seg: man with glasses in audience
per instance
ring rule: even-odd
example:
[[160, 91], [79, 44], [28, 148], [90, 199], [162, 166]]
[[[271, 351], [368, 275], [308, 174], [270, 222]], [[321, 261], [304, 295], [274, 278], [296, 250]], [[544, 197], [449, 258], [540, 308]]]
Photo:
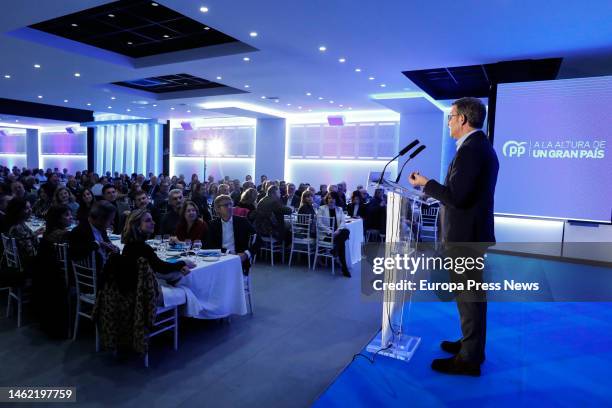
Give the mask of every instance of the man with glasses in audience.
[[168, 201], [168, 209], [167, 213], [163, 216], [159, 228], [159, 233], [163, 235], [171, 235], [175, 233], [176, 227], [180, 220], [180, 209], [183, 203], [184, 198], [183, 193], [180, 189], [174, 189], [170, 191]]
[[233, 201], [229, 195], [218, 195], [214, 201], [214, 207], [217, 217], [213, 219], [209, 225], [208, 232], [208, 238], [205, 244], [206, 248], [215, 249], [220, 249], [229, 253], [238, 255], [242, 263], [243, 273], [247, 276], [250, 266], [251, 255], [257, 252], [259, 246], [257, 242], [251, 242], [251, 236], [255, 234], [255, 230], [247, 219], [243, 217], [233, 217]]

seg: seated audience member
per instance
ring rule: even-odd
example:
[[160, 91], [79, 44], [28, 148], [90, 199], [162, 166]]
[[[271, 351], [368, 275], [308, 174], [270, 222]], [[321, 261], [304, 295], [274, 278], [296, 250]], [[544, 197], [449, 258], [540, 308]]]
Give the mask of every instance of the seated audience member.
[[316, 211], [313, 206], [314, 194], [311, 190], [305, 190], [301, 196], [301, 202], [298, 210], [298, 214], [304, 214], [311, 215], [311, 234], [313, 238], [316, 233]]
[[310, 214], [313, 221], [316, 217], [316, 212], [313, 206], [314, 195], [310, 190], [305, 190], [302, 194], [301, 198], [301, 202], [298, 210], [298, 214]]
[[160, 283], [166, 283], [172, 286], [161, 285], [163, 298], [158, 302], [162, 306], [164, 297], [171, 296], [173, 291], [178, 290], [183, 297], [185, 288], [171, 288], [175, 285], [178, 284], [182, 277], [190, 273], [190, 268], [195, 266], [192, 262], [180, 261], [174, 263], [166, 262], [158, 257], [153, 248], [146, 243], [146, 240], [150, 238], [154, 232], [155, 228], [155, 224], [151, 215], [146, 209], [137, 209], [131, 213], [126, 222], [124, 230], [121, 236], [121, 240], [124, 245], [122, 256], [123, 260], [122, 264], [125, 271], [120, 279], [120, 286], [135, 290], [137, 282], [138, 260], [142, 258], [146, 259], [157, 278]]
[[99, 272], [111, 253], [118, 253], [119, 249], [112, 243], [108, 236], [107, 230], [111, 229], [115, 218], [116, 209], [112, 204], [105, 200], [95, 201], [92, 207], [86, 222], [81, 222], [69, 233], [69, 249], [71, 257], [75, 260], [81, 260], [86, 259], [94, 250], [96, 254], [96, 261]]
[[4, 233], [7, 231], [8, 227], [6, 223], [6, 210], [9, 200], [10, 202], [11, 196], [3, 194], [1, 195], [0, 196], [0, 233]]
[[50, 244], [59, 243], [64, 243], [68, 242], [68, 237], [69, 233], [68, 229], [72, 224], [73, 218], [71, 209], [65, 205], [60, 204], [51, 206], [46, 216], [46, 220], [45, 231], [43, 235], [43, 240]]
[[77, 178], [73, 176], [69, 176], [66, 186], [70, 192], [74, 197], [78, 197], [80, 193], [81, 189], [78, 184], [77, 179]]
[[[330, 224], [333, 224], [334, 246], [334, 253], [337, 254], [340, 260], [343, 275], [347, 277], [351, 277], [346, 260], [345, 242], [349, 239], [350, 232], [345, 227], [344, 212], [338, 207], [336, 207], [337, 192], [331, 192], [326, 195], [324, 202], [326, 203], [320, 207], [317, 221], [319, 228], [324, 229], [331, 230], [331, 225], [324, 224], [326, 221], [325, 217], [331, 218]], [[336, 222], [332, 222], [334, 218]]]
[[240, 200], [238, 204], [234, 209], [233, 215], [245, 217], [251, 222], [255, 222], [254, 221], [256, 214], [256, 207], [255, 207], [257, 196], [257, 191], [253, 188], [249, 188], [244, 191], [241, 196]]
[[29, 201], [32, 206], [36, 200], [36, 193], [32, 194], [26, 192], [24, 185], [19, 181], [14, 181], [11, 185], [11, 193], [14, 198], [20, 198]]
[[203, 184], [199, 182], [196, 182], [191, 189], [190, 199], [196, 204], [201, 215], [203, 220], [208, 224], [212, 218], [208, 201]]
[[282, 201], [284, 205], [294, 208], [298, 208], [300, 204], [300, 201], [301, 197], [296, 194], [296, 188], [295, 184], [291, 183], [288, 183], [286, 187], [287, 188], [287, 192], [285, 196], [281, 198], [281, 202]]
[[260, 178], [260, 183], [257, 187], [257, 191], [260, 193], [262, 193], [263, 191], [264, 197], [267, 191], [267, 187], [264, 183], [268, 180], [266, 175], [261, 175]]
[[228, 184], [223, 183], [218, 186], [217, 195], [230, 195], [230, 188]]
[[231, 195], [230, 195], [234, 203], [234, 205], [237, 205], [241, 198], [242, 191], [241, 188], [240, 182], [237, 178], [232, 181], [232, 191]]
[[179, 213], [180, 219], [176, 227], [175, 236], [177, 240], [182, 242], [188, 239], [192, 241], [199, 240], [204, 243], [207, 238], [208, 228], [207, 223], [200, 218], [199, 210], [197, 206], [193, 201], [187, 200], [183, 204]]
[[44, 226], [33, 231], [26, 225], [26, 221], [30, 218], [31, 212], [31, 208], [30, 203], [22, 198], [13, 198], [7, 205], [6, 215], [7, 235], [11, 238], [15, 238], [21, 263], [24, 270], [29, 270], [33, 264], [37, 252], [38, 244], [38, 235], [44, 232]]
[[292, 212], [291, 208], [285, 206], [281, 203], [279, 188], [275, 185], [271, 185], [267, 191], [267, 195], [258, 203], [255, 220], [255, 229], [260, 236], [271, 236], [278, 240], [287, 240], [285, 229], [284, 215], [290, 215]]
[[152, 196], [156, 207], [160, 207], [161, 203], [166, 201], [168, 200], [169, 192], [169, 184], [164, 181], [159, 184], [159, 188], [157, 190]]
[[71, 210], [73, 217], [77, 216], [79, 205], [76, 201], [74, 197], [68, 188], [64, 187], [58, 187], [55, 191], [54, 197], [53, 198], [52, 205], [63, 205], [67, 206]]
[[168, 201], [168, 206], [167, 213], [162, 217], [161, 224], [158, 232], [163, 235], [172, 235], [175, 233], [176, 227], [180, 219], [180, 210], [183, 204], [184, 197], [182, 191], [178, 189], [170, 190]]
[[337, 206], [343, 208], [341, 209], [346, 210], [347, 206], [346, 193], [346, 181], [345, 183], [344, 181], [337, 184], [337, 189], [339, 201], [337, 202]]
[[93, 194], [89, 188], [84, 188], [78, 198], [79, 206], [77, 213], [76, 219], [80, 222], [86, 222], [89, 216], [92, 207], [95, 202], [95, 198]]
[[226, 195], [219, 195], [214, 202], [214, 208], [218, 217], [212, 220], [208, 230], [208, 238], [205, 244], [205, 248], [226, 250], [229, 253], [239, 255], [242, 262], [243, 273], [248, 274], [251, 256], [258, 250], [258, 238], [254, 245], [251, 241], [251, 236], [257, 232], [244, 217], [232, 217], [232, 200], [230, 196]]
[[264, 184], [259, 190], [258, 188], [258, 193], [256, 201], [257, 205], [266, 196], [267, 190], [270, 185], [269, 181], [267, 179], [265, 182], [264, 180]]
[[94, 174], [94, 178], [96, 178], [96, 180], [91, 189], [94, 196], [98, 198], [99, 197], [101, 198], [103, 193], [102, 192], [103, 187], [108, 183], [108, 181], [106, 177], [102, 177], [98, 179], [97, 180], [97, 175]]
[[369, 201], [367, 208], [367, 215], [366, 219], [367, 223], [366, 229], [375, 229], [381, 231], [385, 231], [386, 225], [386, 200], [383, 189], [375, 189], [374, 197]]
[[130, 213], [130, 209], [128, 205], [122, 201], [118, 200], [118, 193], [116, 187], [110, 184], [108, 184], [103, 187], [102, 192], [103, 199], [115, 207], [115, 218], [113, 224], [113, 234], [120, 234], [122, 231], [124, 223], [126, 218]]
[[32, 211], [35, 216], [39, 218], [44, 218], [46, 215], [46, 213], [51, 205], [51, 198], [48, 194], [48, 189], [44, 188], [40, 188], [38, 191], [38, 198], [33, 206]]
[[366, 206], [362, 202], [362, 197], [360, 192], [356, 190], [352, 194], [351, 198], [351, 202], [347, 206], [347, 210], [348, 216], [355, 218], [365, 218], [366, 214]]

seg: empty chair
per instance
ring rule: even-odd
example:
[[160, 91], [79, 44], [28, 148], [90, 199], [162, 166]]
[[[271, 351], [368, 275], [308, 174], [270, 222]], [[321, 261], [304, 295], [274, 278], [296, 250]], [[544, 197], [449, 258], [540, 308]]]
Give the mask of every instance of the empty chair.
[[334, 262], [335, 256], [333, 252], [334, 246], [334, 232], [336, 219], [334, 218], [321, 216], [319, 215], [316, 222], [317, 227], [316, 228], [317, 231], [316, 242], [315, 256], [313, 264], [313, 270], [317, 269], [316, 268], [318, 257], [331, 258], [332, 262], [332, 275], [335, 275], [335, 264]]
[[8, 288], [7, 317], [10, 317], [11, 311], [12, 301], [15, 301], [17, 305], [17, 328], [21, 327], [22, 319], [22, 313], [23, 305], [28, 302], [28, 298], [25, 292], [26, 281], [20, 282], [24, 273], [18, 251], [16, 241], [14, 238], [9, 237], [3, 233], [1, 236], [4, 249], [4, 257], [8, 270], [3, 271], [7, 276], [10, 274], [14, 275], [9, 279], [16, 282], [14, 284], [10, 284]]
[[299, 214], [291, 218], [291, 230], [292, 238], [289, 262], [289, 267], [291, 264], [293, 253], [303, 253], [307, 254], [308, 262], [308, 270], [311, 266], [311, 254], [314, 252], [316, 243], [314, 238], [311, 233], [311, 223], [313, 221], [310, 214]]
[[[66, 287], [67, 303], [67, 310], [69, 318], [68, 320], [69, 322], [72, 315], [71, 306], [71, 296], [70, 285], [69, 270], [68, 249], [69, 245], [66, 243], [54, 243], [54, 248], [57, 261], [61, 268], [64, 273], [64, 279]], [[68, 323], [68, 337], [70, 337], [70, 326]]]
[[432, 239], [434, 243], [438, 241], [438, 217], [440, 206], [422, 206], [421, 209], [420, 222], [418, 226], [418, 235], [421, 240], [424, 238]]
[[274, 266], [274, 253], [281, 253], [281, 260], [284, 264], [285, 256], [285, 242], [281, 239], [277, 239], [272, 236], [262, 236], [261, 240], [263, 243], [260, 248], [260, 252], [269, 252], [270, 254], [271, 265]]
[[[96, 301], [97, 289], [97, 274], [96, 267], [95, 252], [92, 252], [89, 256], [82, 260], [72, 262], [76, 291], [76, 310], [73, 337], [73, 341], [76, 340], [79, 326], [79, 321], [81, 316], [93, 321], [93, 309]], [[95, 343], [96, 351], [99, 351], [99, 337], [97, 325], [95, 325]]]

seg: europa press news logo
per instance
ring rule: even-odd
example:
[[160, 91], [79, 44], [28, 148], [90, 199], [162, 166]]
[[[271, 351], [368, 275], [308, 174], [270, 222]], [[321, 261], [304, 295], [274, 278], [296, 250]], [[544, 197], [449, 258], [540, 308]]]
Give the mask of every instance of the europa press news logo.
[[513, 140], [509, 140], [504, 143], [502, 150], [503, 155], [507, 157], [519, 157], [523, 156], [526, 152], [526, 146], [527, 142], [520, 142]]

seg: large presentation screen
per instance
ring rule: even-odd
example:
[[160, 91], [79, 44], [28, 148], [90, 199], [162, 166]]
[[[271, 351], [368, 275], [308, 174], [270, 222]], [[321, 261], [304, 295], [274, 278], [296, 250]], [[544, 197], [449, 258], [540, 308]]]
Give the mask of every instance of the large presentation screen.
[[495, 212], [499, 213], [579, 220], [611, 222], [612, 205], [612, 77], [601, 77], [505, 84], [498, 85], [494, 143], [500, 165], [495, 197]]

